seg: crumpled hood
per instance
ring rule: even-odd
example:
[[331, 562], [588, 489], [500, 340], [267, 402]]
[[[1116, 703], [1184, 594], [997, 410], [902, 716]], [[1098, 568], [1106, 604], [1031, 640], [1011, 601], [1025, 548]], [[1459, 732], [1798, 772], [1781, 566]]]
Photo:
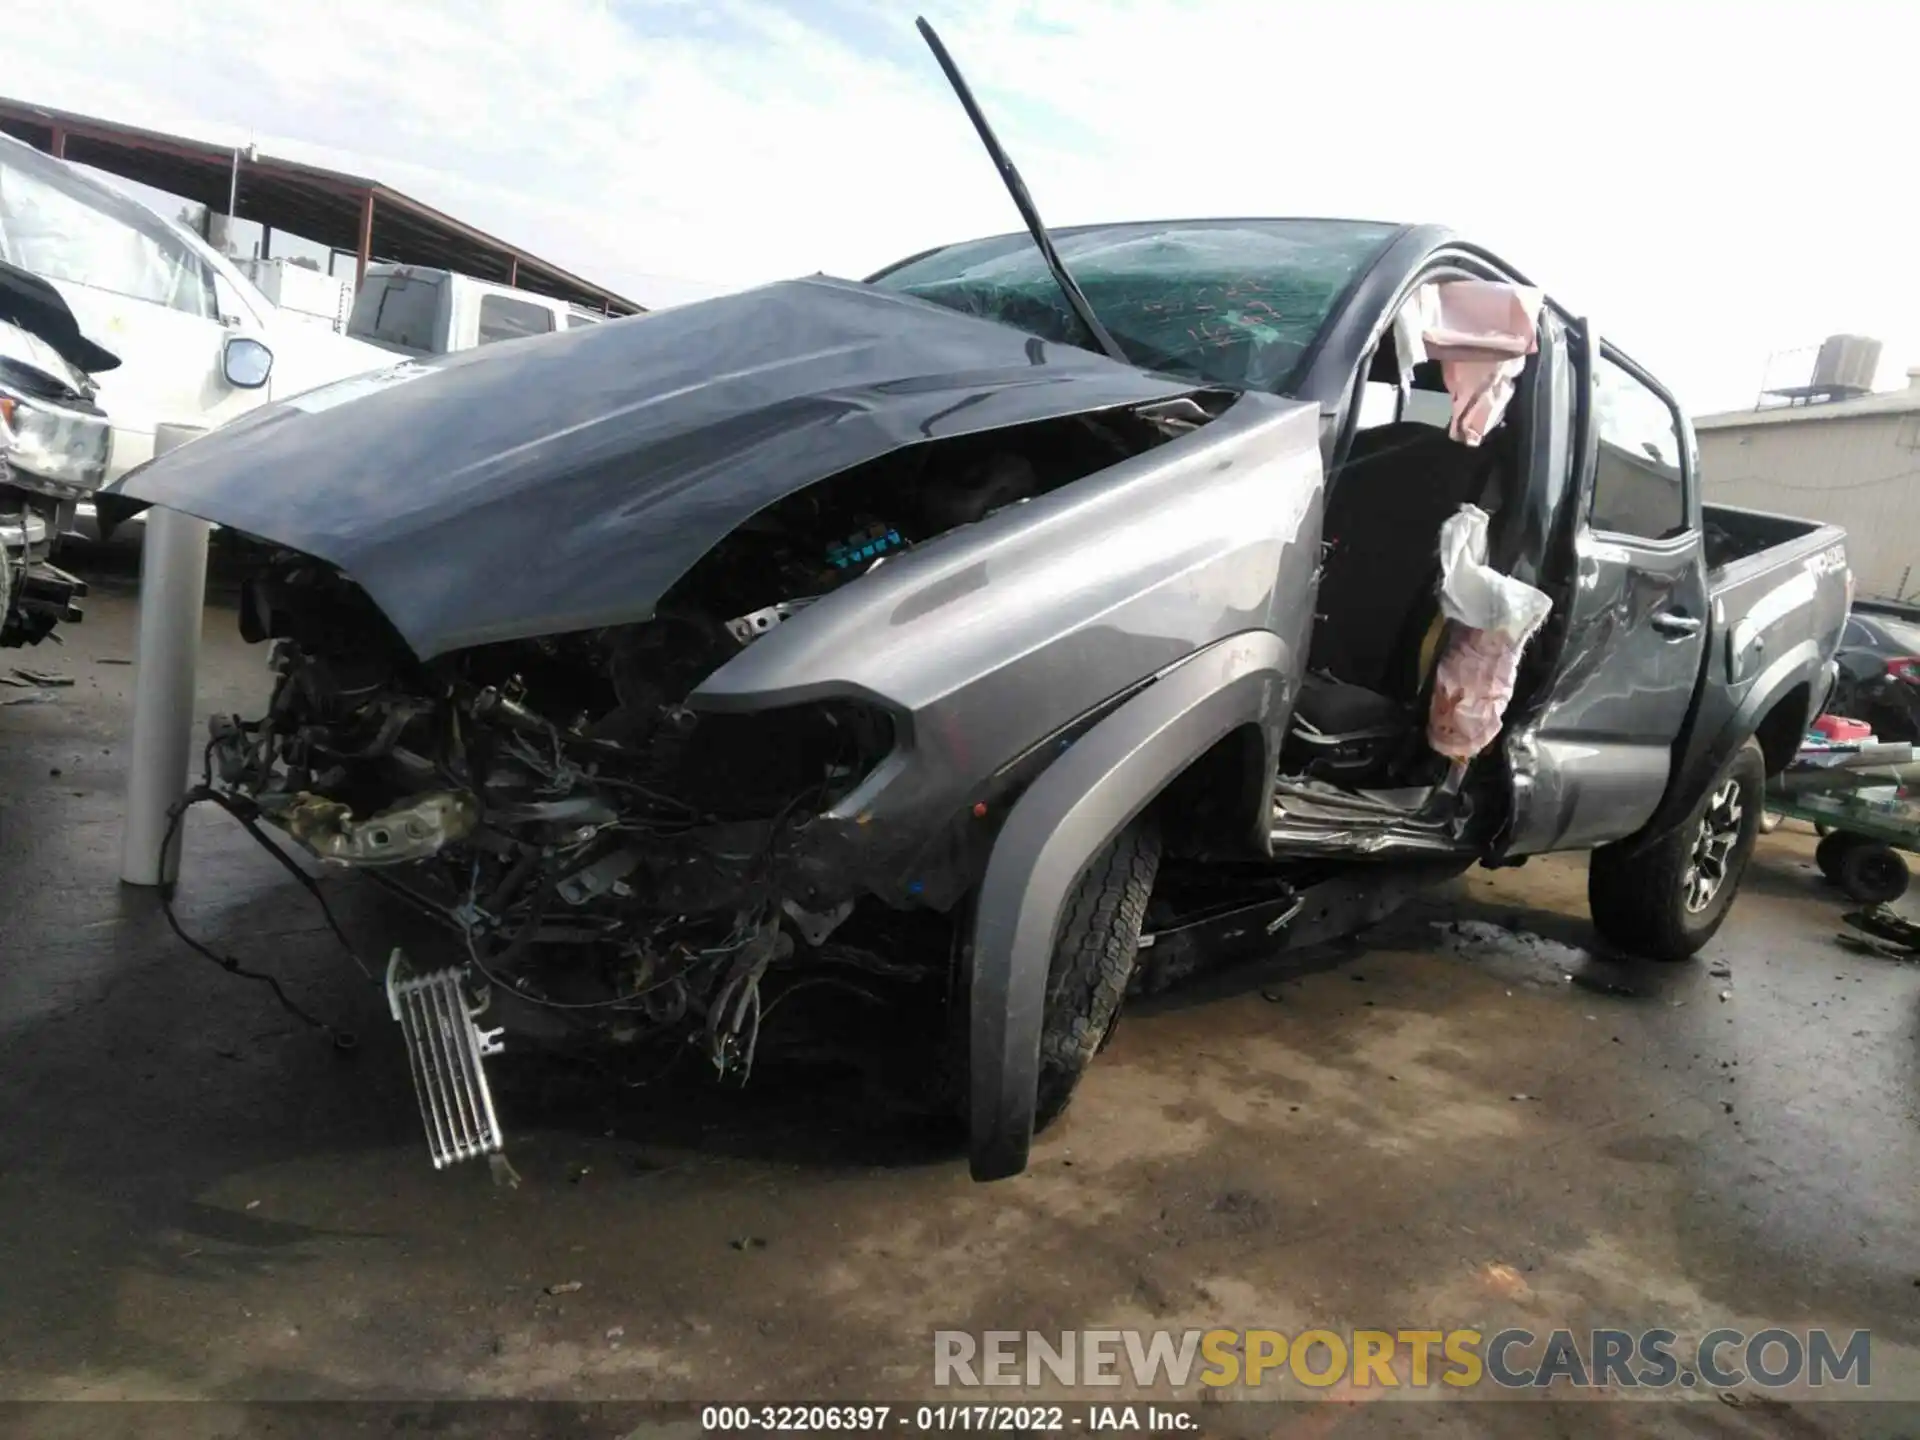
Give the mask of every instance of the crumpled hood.
[[934, 439], [1193, 393], [1198, 386], [858, 283], [818, 278], [779, 283], [741, 294], [349, 379], [261, 410], [131, 472], [114, 488], [135, 501], [164, 505], [328, 560], [362, 586], [421, 658], [480, 643], [641, 620], [699, 557], [755, 512], [797, 490], [895, 449]]

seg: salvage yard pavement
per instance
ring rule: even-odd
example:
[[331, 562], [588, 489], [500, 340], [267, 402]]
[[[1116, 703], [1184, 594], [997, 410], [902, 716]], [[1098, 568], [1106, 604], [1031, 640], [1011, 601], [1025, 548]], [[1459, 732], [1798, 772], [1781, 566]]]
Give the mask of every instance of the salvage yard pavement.
[[[717, 1090], [689, 1063], [655, 1079], [503, 1056], [498, 1073], [517, 1187], [494, 1184], [485, 1165], [431, 1171], [395, 1027], [296, 887], [230, 822], [194, 814], [178, 908], [190, 932], [280, 976], [304, 1005], [358, 1032], [359, 1050], [341, 1054], [167, 934], [151, 899], [114, 882], [130, 668], [103, 662], [132, 652], [131, 586], [107, 580], [58, 659], [83, 682], [0, 716], [0, 1398], [925, 1399], [934, 1329], [1241, 1326], [1826, 1327], [1871, 1329], [1876, 1389], [1920, 1391], [1920, 967], [1835, 945], [1843, 903], [1812, 867], [1813, 834], [1791, 825], [1764, 839], [1729, 924], [1697, 964], [1656, 968], [1593, 953], [1580, 856], [1471, 875], [1346, 948], [1213, 979], [1129, 1011], [1062, 1124], [1039, 1141], [1029, 1174], [990, 1187], [857, 1066], [758, 1069], [746, 1089]], [[1873, 1433], [1873, 1408], [1766, 1403], [1649, 1411], [1641, 1434]], [[257, 704], [266, 662], [216, 606], [205, 629], [202, 711]], [[346, 929], [375, 954], [414, 924], [368, 885], [328, 883]], [[1537, 1434], [1523, 1407], [1491, 1406], [1456, 1433]], [[1556, 1421], [1568, 1433], [1613, 1433], [1599, 1411]], [[1341, 1411], [1334, 1434], [1378, 1429]]]
[[16, 667], [9, 670], [0, 670], [0, 706], [47, 703], [55, 699], [54, 690], [74, 684], [71, 676]]

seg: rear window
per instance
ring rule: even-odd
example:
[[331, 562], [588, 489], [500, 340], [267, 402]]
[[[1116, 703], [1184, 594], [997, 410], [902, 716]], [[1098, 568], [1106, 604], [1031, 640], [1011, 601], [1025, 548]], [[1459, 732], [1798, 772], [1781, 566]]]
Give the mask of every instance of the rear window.
[[549, 333], [555, 328], [553, 312], [546, 307], [500, 295], [488, 294], [482, 298], [479, 313], [478, 343], [482, 345]]
[[566, 328], [570, 329], [596, 325], [602, 322], [603, 317], [570, 311], [566, 318]]
[[368, 275], [356, 297], [349, 319], [348, 332], [352, 337], [421, 354], [440, 352], [439, 321], [443, 276], [394, 272], [382, 275]]
[[[1283, 391], [1351, 283], [1396, 233], [1395, 226], [1369, 222], [1302, 220], [1206, 220], [1087, 227], [1056, 232], [1055, 245], [1098, 316], [1130, 360], [1145, 368], [1238, 388]], [[1047, 339], [1094, 348], [1092, 340], [1073, 313], [1030, 237], [1024, 233], [952, 245], [893, 267], [870, 282], [966, 313], [1006, 323]]]

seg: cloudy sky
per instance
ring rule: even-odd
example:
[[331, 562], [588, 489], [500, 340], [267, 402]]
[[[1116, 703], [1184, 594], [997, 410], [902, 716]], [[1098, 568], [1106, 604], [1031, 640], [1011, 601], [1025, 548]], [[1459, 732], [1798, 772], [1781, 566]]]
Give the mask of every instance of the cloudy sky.
[[[1920, 21], [1894, 0], [1814, 10], [1769, 0], [1649, 0], [1413, 3], [1385, 0], [924, 0], [1053, 223], [1208, 214], [1328, 214], [1446, 222], [1504, 255], [1670, 380], [1695, 412], [1751, 404], [1769, 355], [1844, 330], [1886, 339], [1883, 385], [1920, 361], [1920, 289], [1912, 279], [1918, 187], [1904, 162], [1916, 124], [1906, 94]], [[798, 273], [863, 274], [918, 247], [1016, 227], [1017, 218], [912, 27], [912, 6], [854, 0], [334, 0], [322, 7], [199, 0], [62, 0], [59, 24], [10, 27], [3, 89], [25, 99], [367, 173], [646, 303], [666, 303]]]

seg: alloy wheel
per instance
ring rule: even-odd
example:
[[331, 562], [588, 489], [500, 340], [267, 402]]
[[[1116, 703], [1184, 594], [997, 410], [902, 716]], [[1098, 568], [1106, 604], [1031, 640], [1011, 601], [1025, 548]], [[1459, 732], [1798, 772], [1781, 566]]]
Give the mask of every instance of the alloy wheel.
[[1699, 914], [1711, 904], [1727, 879], [1730, 859], [1739, 839], [1744, 808], [1739, 780], [1729, 778], [1714, 791], [1699, 822], [1686, 869], [1682, 878], [1685, 908], [1690, 913]]

